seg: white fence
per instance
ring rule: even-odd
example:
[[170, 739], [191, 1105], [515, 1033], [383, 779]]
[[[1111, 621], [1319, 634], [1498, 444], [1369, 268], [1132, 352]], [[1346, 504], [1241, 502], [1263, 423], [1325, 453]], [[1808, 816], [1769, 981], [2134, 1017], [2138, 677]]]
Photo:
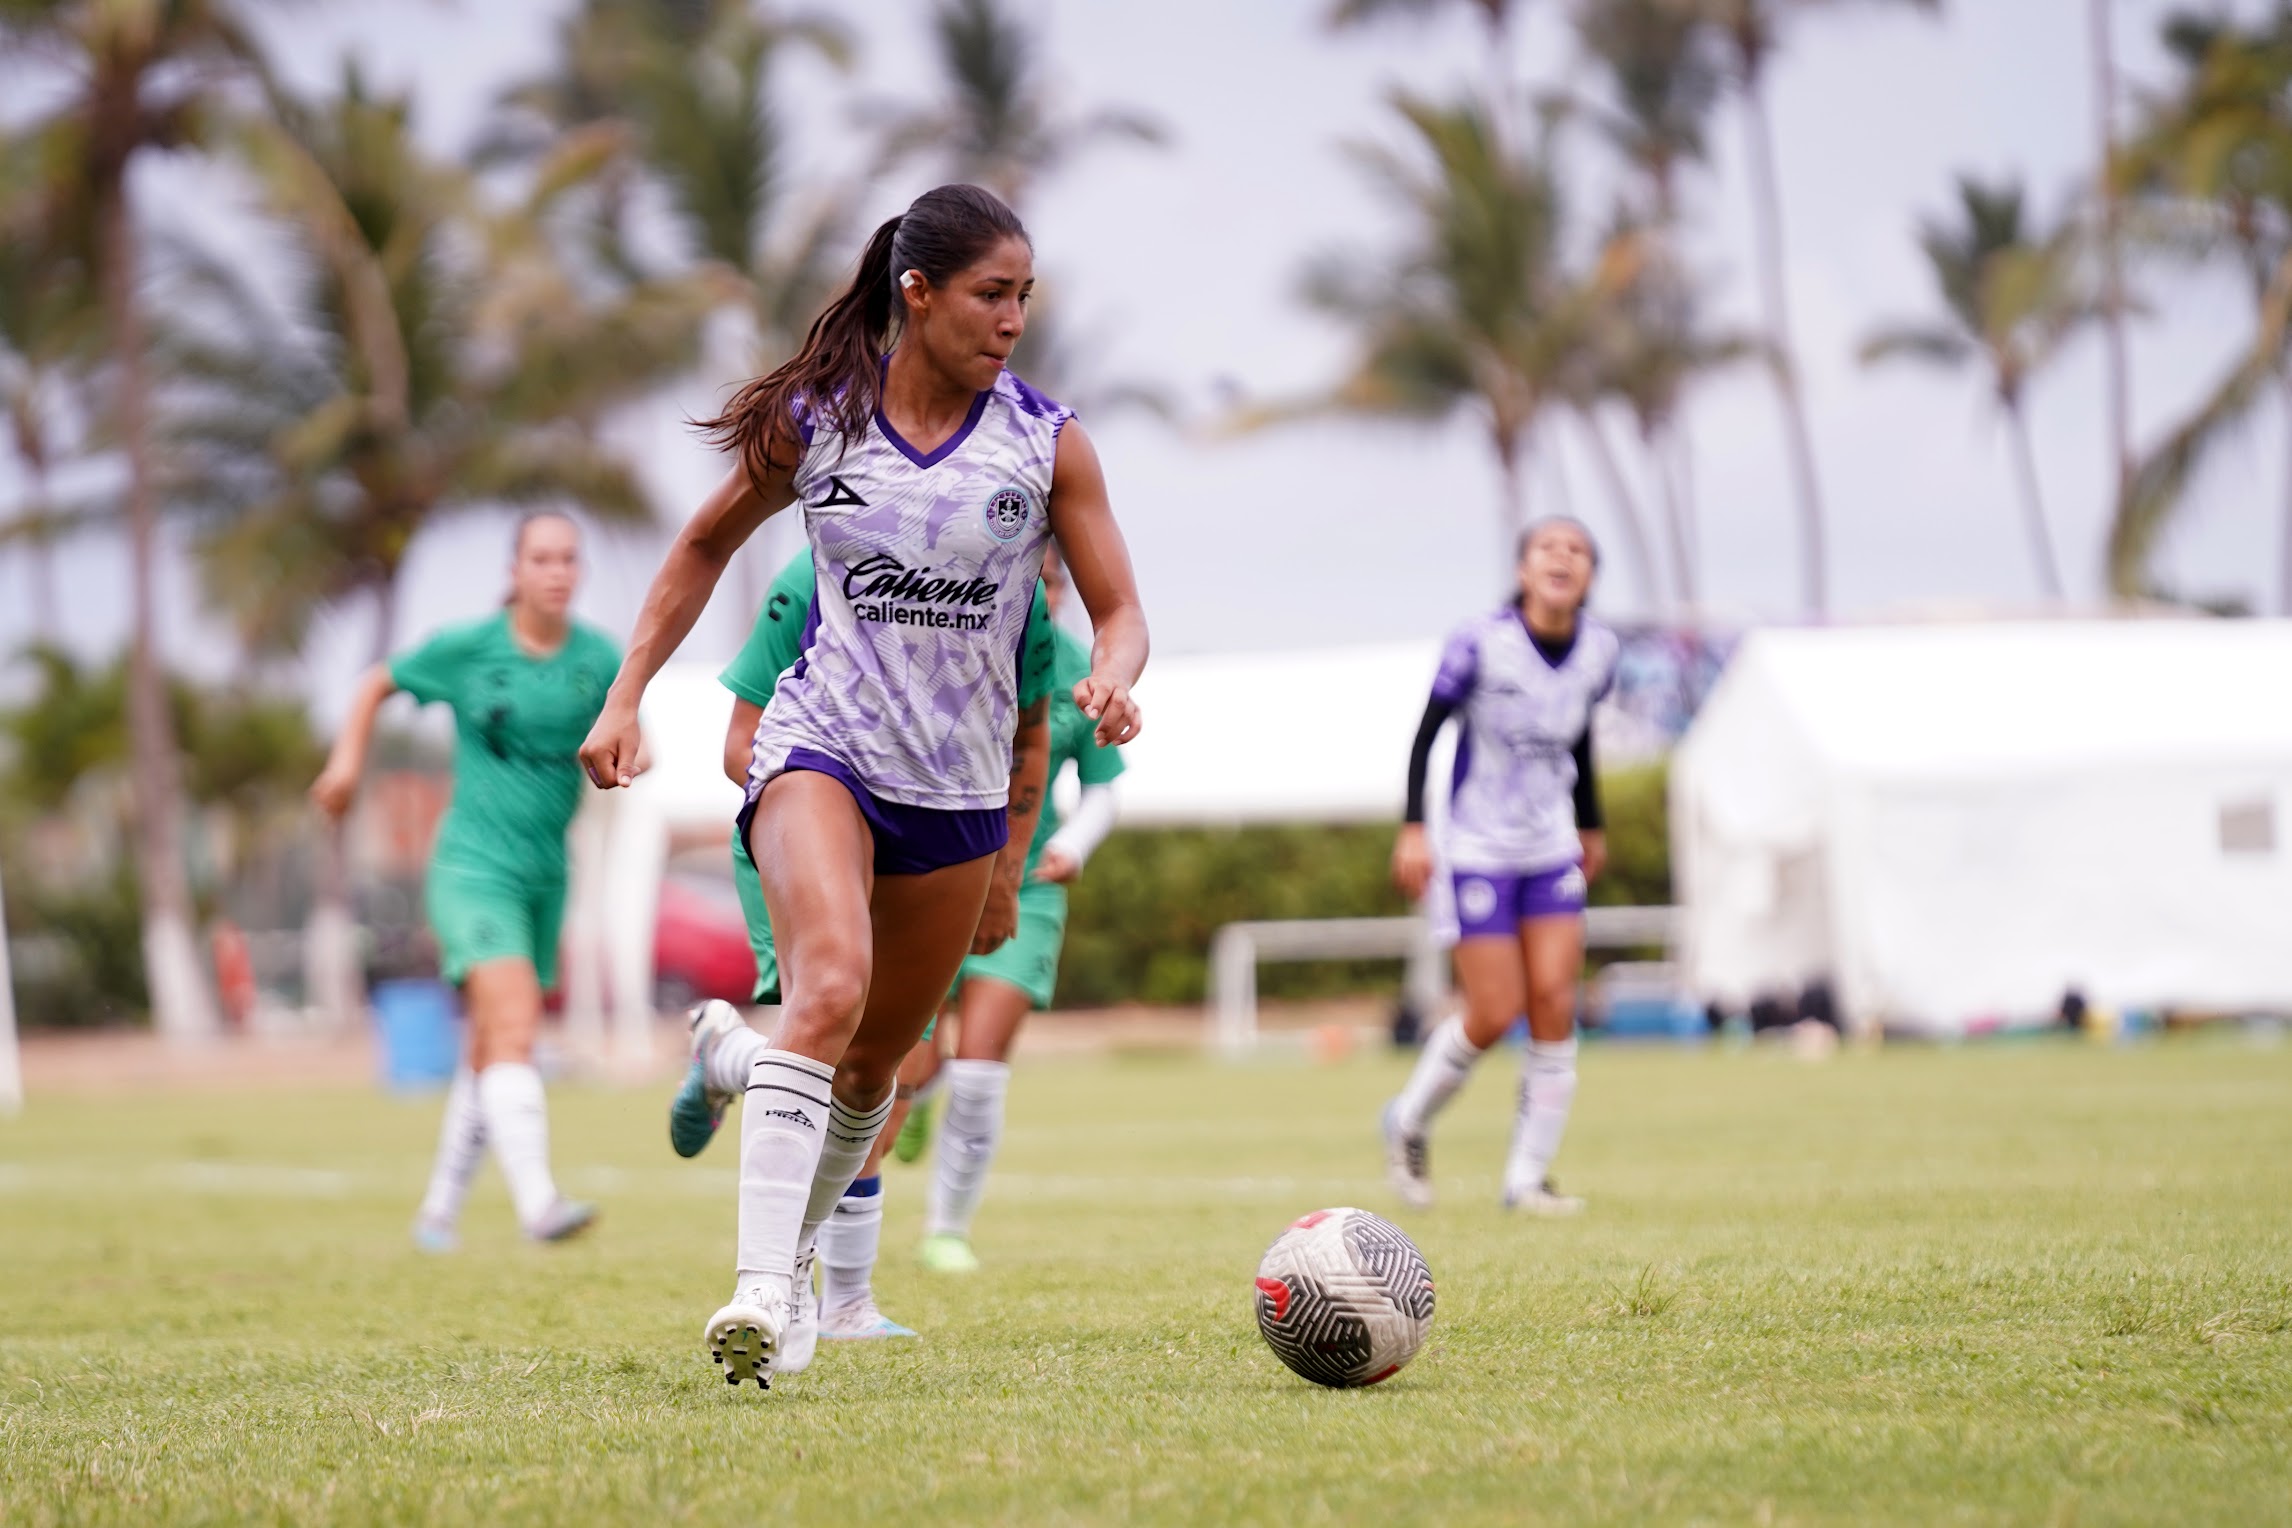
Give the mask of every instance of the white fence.
[[[1430, 1020], [1447, 1003], [1447, 953], [1433, 938], [1425, 918], [1406, 917], [1244, 922], [1223, 925], [1213, 939], [1209, 972], [1208, 1042], [1219, 1053], [1237, 1057], [1254, 1049], [1258, 1039], [1257, 968], [1261, 962], [1385, 958], [1405, 959], [1404, 993], [1420, 1015]], [[1667, 907], [1594, 907], [1586, 912], [1586, 944], [1591, 948], [1671, 947], [1678, 924], [1678, 909]]]

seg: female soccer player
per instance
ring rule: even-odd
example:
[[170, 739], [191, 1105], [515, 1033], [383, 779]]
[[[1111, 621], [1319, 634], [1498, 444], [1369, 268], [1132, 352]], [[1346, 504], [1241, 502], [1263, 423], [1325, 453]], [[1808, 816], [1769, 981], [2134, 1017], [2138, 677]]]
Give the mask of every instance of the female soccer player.
[[1127, 742], [1139, 725], [1130, 691], [1147, 658], [1146, 625], [1093, 447], [1070, 413], [1008, 373], [1033, 284], [1032, 248], [1015, 214], [978, 187], [943, 186], [876, 230], [850, 287], [819, 317], [795, 359], [743, 388], [710, 428], [740, 459], [680, 534], [651, 587], [625, 662], [581, 757], [600, 785], [630, 783], [642, 690], [694, 623], [728, 559], [766, 517], [800, 500], [817, 576], [802, 660], [779, 681], [755, 734], [742, 830], [759, 873], [781, 967], [782, 1005], [772, 1047], [755, 1063], [743, 1107], [736, 1290], [703, 1331], [729, 1382], [769, 1383], [794, 1307], [799, 1258], [866, 1160], [890, 1110], [895, 1069], [920, 1036], [980, 928], [1008, 820], [1021, 636], [1046, 544], [1060, 544], [1097, 631], [1092, 670], [1075, 694], [1103, 744]]
[[1410, 758], [1405, 819], [1392, 856], [1395, 882], [1412, 900], [1425, 895], [1435, 864], [1423, 824], [1427, 765], [1434, 738], [1450, 715], [1462, 718], [1445, 850], [1452, 876], [1458, 940], [1453, 953], [1465, 1011], [1435, 1028], [1407, 1085], [1387, 1108], [1383, 1124], [1391, 1181], [1406, 1203], [1421, 1209], [1432, 1203], [1427, 1147], [1430, 1124], [1481, 1056], [1526, 1010], [1530, 1039], [1502, 1192], [1505, 1206], [1551, 1216], [1577, 1213], [1583, 1201], [1558, 1193], [1547, 1173], [1560, 1142], [1576, 1086], [1575, 989], [1583, 960], [1585, 887], [1604, 864], [1605, 848], [1591, 749], [1591, 710], [1613, 685], [1619, 649], [1615, 634], [1583, 612], [1598, 560], [1590, 534], [1574, 520], [1554, 518], [1533, 525], [1521, 541], [1517, 599], [1457, 630], [1447, 643]]
[[[1111, 784], [1125, 767], [1117, 749], [1100, 745], [1091, 723], [1074, 704], [1072, 690], [1090, 671], [1090, 655], [1076, 638], [1053, 626], [1056, 676], [1051, 695], [1049, 777], [1054, 782], [1070, 760], [1075, 765], [1082, 790], [1074, 818], [1062, 825], [1057, 811], [1046, 803], [1028, 851], [1025, 884], [1018, 897], [1018, 934], [996, 951], [972, 954], [962, 965], [955, 1058], [946, 1064], [948, 1100], [920, 1255], [925, 1266], [939, 1272], [974, 1272], [979, 1264], [970, 1244], [970, 1229], [1002, 1132], [1011, 1047], [1029, 1011], [1050, 1007], [1067, 919], [1067, 889], [1113, 824]], [[1065, 573], [1054, 553], [1043, 568], [1054, 614], [1065, 599]]]
[[[873, 1302], [872, 1275], [880, 1244], [883, 1198], [878, 1166], [889, 1136], [899, 1128], [901, 1113], [897, 1101], [884, 1135], [819, 1232], [820, 1336], [833, 1339], [881, 1339], [917, 1335], [883, 1315]], [[724, 745], [726, 775], [745, 783], [757, 726], [780, 678], [802, 655], [800, 637], [811, 619], [816, 581], [812, 554], [807, 548], [777, 574], [743, 647], [719, 679], [734, 694]], [[691, 1065], [670, 1107], [670, 1143], [679, 1156], [694, 1157], [712, 1140], [730, 1103], [742, 1093], [767, 1042], [730, 1004], [713, 1000], [696, 1007], [691, 1016]], [[1022, 639], [1019, 687], [1020, 717], [1014, 740], [1014, 802], [1044, 801], [1050, 744], [1047, 714], [1054, 677], [1053, 612], [1039, 584]], [[778, 962], [760, 880], [739, 832], [732, 834], [733, 871], [759, 973], [753, 1000], [771, 1011], [780, 1003]], [[1018, 923], [1023, 905], [1016, 871], [998, 878], [989, 901], [1008, 900], [1007, 909], [989, 908], [974, 950], [995, 930]], [[1030, 842], [1033, 828], [1013, 809], [1012, 842], [1005, 845], [997, 864], [1019, 866], [1012, 845]], [[801, 1357], [784, 1341], [777, 1371], [792, 1372]], [[929, 1028], [916, 1053], [931, 1055]], [[799, 1308], [809, 1289], [799, 1289]]]
[[502, 611], [440, 634], [360, 678], [341, 734], [311, 795], [326, 813], [341, 818], [356, 795], [376, 712], [396, 690], [453, 707], [457, 725], [452, 802], [439, 831], [426, 883], [426, 912], [441, 949], [444, 978], [460, 986], [468, 1017], [468, 1056], [450, 1089], [432, 1177], [414, 1226], [417, 1244], [431, 1251], [451, 1251], [469, 1179], [489, 1141], [503, 1170], [520, 1224], [537, 1241], [572, 1237], [594, 1220], [593, 1206], [560, 1198], [550, 1170], [544, 1086], [531, 1061], [546, 987], [553, 985], [566, 886], [565, 832], [578, 804], [582, 777], [576, 750], [601, 710], [620, 657], [608, 636], [568, 616], [581, 573], [579, 532], [562, 514], [538, 514], [521, 521], [514, 540], [510, 595]]

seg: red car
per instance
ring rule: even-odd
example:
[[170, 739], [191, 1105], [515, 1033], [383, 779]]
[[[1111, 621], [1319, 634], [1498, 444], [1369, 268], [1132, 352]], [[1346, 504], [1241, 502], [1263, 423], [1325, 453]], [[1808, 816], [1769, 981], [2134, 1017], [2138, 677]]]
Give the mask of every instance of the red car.
[[656, 924], [655, 1007], [660, 1012], [679, 1012], [700, 1001], [715, 997], [745, 1007], [752, 999], [757, 973], [743, 913], [729, 879], [671, 874], [662, 881]]

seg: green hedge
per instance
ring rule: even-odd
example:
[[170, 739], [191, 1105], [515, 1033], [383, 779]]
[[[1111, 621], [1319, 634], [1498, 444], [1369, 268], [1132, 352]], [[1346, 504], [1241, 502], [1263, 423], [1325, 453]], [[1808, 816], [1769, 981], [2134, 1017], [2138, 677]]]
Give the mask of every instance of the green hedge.
[[[1073, 893], [1069, 931], [1057, 995], [1061, 1006], [1095, 1006], [1119, 1002], [1198, 1003], [1206, 994], [1208, 946], [1218, 926], [1240, 920], [1394, 915], [1408, 911], [1387, 873], [1395, 827], [1387, 825], [1133, 831], [1115, 834], [1096, 855]], [[1601, 786], [1609, 827], [1610, 867], [1592, 893], [1601, 904], [1658, 904], [1670, 901], [1665, 775], [1657, 766], [1604, 773]], [[1394, 990], [1400, 970], [1397, 960], [1266, 965], [1259, 976], [1266, 996], [1303, 997]]]

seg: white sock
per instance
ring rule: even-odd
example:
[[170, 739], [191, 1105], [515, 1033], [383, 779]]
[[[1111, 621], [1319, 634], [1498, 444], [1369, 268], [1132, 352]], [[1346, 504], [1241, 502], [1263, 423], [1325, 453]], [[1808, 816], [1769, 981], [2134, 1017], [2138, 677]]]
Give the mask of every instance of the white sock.
[[857, 1306], [870, 1298], [872, 1271], [878, 1257], [884, 1203], [881, 1176], [857, 1179], [839, 1200], [819, 1235], [819, 1261], [822, 1271], [822, 1309], [832, 1312]]
[[711, 1050], [704, 1068], [707, 1087], [719, 1093], [741, 1095], [750, 1082], [756, 1060], [770, 1048], [763, 1034], [744, 1024], [741, 1028], [724, 1035]]
[[1484, 1052], [1469, 1042], [1461, 1018], [1452, 1017], [1437, 1026], [1422, 1048], [1420, 1059], [1394, 1104], [1394, 1122], [1404, 1134], [1421, 1134], [1462, 1085]]
[[852, 1109], [839, 1099], [831, 1099], [830, 1113], [803, 1220], [798, 1249], [810, 1247], [858, 1176], [887, 1122], [893, 1106], [893, 1095], [889, 1093], [875, 1106], [864, 1111]]
[[516, 1215], [523, 1226], [532, 1227], [559, 1197], [549, 1164], [548, 1122], [543, 1084], [538, 1070], [529, 1063], [498, 1063], [478, 1072], [475, 1086], [486, 1134], [507, 1181]]
[[1577, 1084], [1576, 1061], [1578, 1042], [1574, 1037], [1558, 1042], [1530, 1041], [1525, 1058], [1520, 1103], [1506, 1169], [1506, 1188], [1511, 1191], [1524, 1192], [1542, 1186], [1564, 1133]]
[[484, 1115], [479, 1105], [476, 1076], [465, 1066], [456, 1070], [445, 1104], [433, 1169], [419, 1212], [424, 1220], [448, 1226], [458, 1223], [470, 1184], [482, 1160], [486, 1142]]
[[785, 1299], [791, 1289], [794, 1264], [808, 1196], [819, 1164], [830, 1110], [831, 1065], [789, 1052], [766, 1048], [754, 1062], [742, 1109], [736, 1269], [738, 1285], [770, 1284]]
[[948, 1100], [937, 1143], [937, 1157], [927, 1216], [928, 1233], [968, 1236], [1002, 1132], [1010, 1067], [1004, 1062], [955, 1059], [941, 1069], [948, 1078]]

